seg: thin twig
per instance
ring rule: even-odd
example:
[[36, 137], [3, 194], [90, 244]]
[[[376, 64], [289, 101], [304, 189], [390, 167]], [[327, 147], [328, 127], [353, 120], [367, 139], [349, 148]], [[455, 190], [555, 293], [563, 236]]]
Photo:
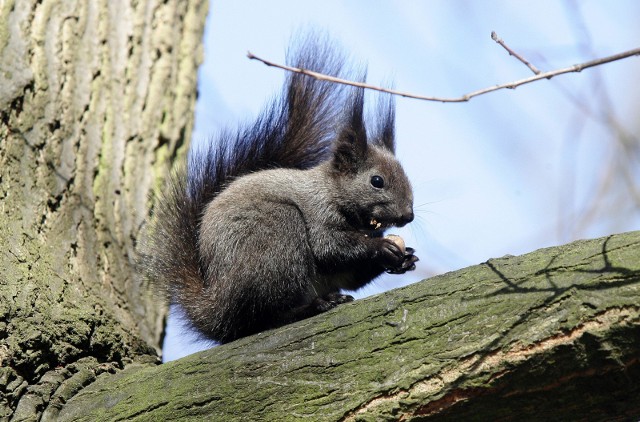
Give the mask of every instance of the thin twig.
[[287, 66], [268, 61], [258, 57], [250, 52], [246, 53], [249, 59], [258, 60], [266, 65], [275, 67], [292, 72], [300, 73], [321, 80], [374, 90], [404, 97], [428, 101], [441, 102], [466, 102], [474, 97], [502, 89], [514, 89], [522, 85], [528, 84], [543, 79], [550, 79], [555, 76], [567, 73], [580, 72], [585, 69], [630, 57], [640, 55], [640, 48], [636, 48], [628, 51], [563, 68], [551, 71], [543, 72], [530, 77], [481, 89], [464, 95], [460, 97], [453, 98], [426, 96], [384, 88], [359, 82], [351, 81], [327, 75], [309, 70]]
[[519, 54], [506, 45], [506, 43], [499, 37], [497, 35], [495, 31], [491, 31], [491, 36], [492, 40], [493, 40], [504, 48], [509, 54], [509, 55], [514, 57], [527, 66], [533, 73], [537, 75], [541, 73], [541, 71]]

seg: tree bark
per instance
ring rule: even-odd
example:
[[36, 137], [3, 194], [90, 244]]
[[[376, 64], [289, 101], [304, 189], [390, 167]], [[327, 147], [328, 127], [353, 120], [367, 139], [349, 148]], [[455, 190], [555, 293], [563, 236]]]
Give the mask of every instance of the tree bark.
[[114, 375], [106, 374], [71, 399], [63, 408], [59, 420], [76, 421], [113, 420], [353, 420], [370, 421], [393, 420], [637, 420], [640, 416], [640, 231], [540, 250], [523, 256], [496, 259], [340, 307], [319, 316], [205, 351], [161, 366], [133, 365]]
[[136, 238], [150, 207], [149, 193], [160, 187], [175, 157], [184, 155], [193, 124], [197, 68], [202, 58], [201, 42], [208, 0], [135, 1], [7, 0], [0, 4], [0, 245], [0, 420], [54, 419], [58, 408], [81, 386], [91, 382], [97, 374], [123, 367], [128, 361], [156, 361], [166, 312], [163, 303], [149, 294], [134, 272]]

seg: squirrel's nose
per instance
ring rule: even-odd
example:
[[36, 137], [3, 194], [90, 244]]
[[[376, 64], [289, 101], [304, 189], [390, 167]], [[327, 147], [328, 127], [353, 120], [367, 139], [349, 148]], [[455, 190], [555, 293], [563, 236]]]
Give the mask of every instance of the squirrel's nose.
[[403, 226], [413, 221], [414, 217], [414, 215], [413, 210], [409, 210], [409, 211], [401, 215], [400, 219], [400, 223], [399, 226]]

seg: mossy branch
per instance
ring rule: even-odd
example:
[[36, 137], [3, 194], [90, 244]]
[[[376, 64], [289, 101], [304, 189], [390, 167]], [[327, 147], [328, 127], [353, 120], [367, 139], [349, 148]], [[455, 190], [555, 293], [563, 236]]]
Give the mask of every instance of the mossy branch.
[[540, 250], [523, 256], [500, 258], [343, 306], [320, 316], [205, 351], [161, 366], [126, 369], [116, 375], [105, 375], [68, 402], [61, 414], [62, 420], [104, 420], [109, 419], [170, 420], [197, 418], [213, 420], [240, 420], [249, 415], [252, 420], [408, 420], [416, 418], [434, 420], [608, 420], [640, 417], [640, 231]]

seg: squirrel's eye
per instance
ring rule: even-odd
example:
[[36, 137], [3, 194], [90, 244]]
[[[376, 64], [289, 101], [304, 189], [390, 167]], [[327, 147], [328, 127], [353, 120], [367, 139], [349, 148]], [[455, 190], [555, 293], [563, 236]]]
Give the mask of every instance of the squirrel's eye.
[[384, 180], [381, 176], [375, 175], [371, 177], [370, 182], [373, 187], [380, 189], [384, 187]]

